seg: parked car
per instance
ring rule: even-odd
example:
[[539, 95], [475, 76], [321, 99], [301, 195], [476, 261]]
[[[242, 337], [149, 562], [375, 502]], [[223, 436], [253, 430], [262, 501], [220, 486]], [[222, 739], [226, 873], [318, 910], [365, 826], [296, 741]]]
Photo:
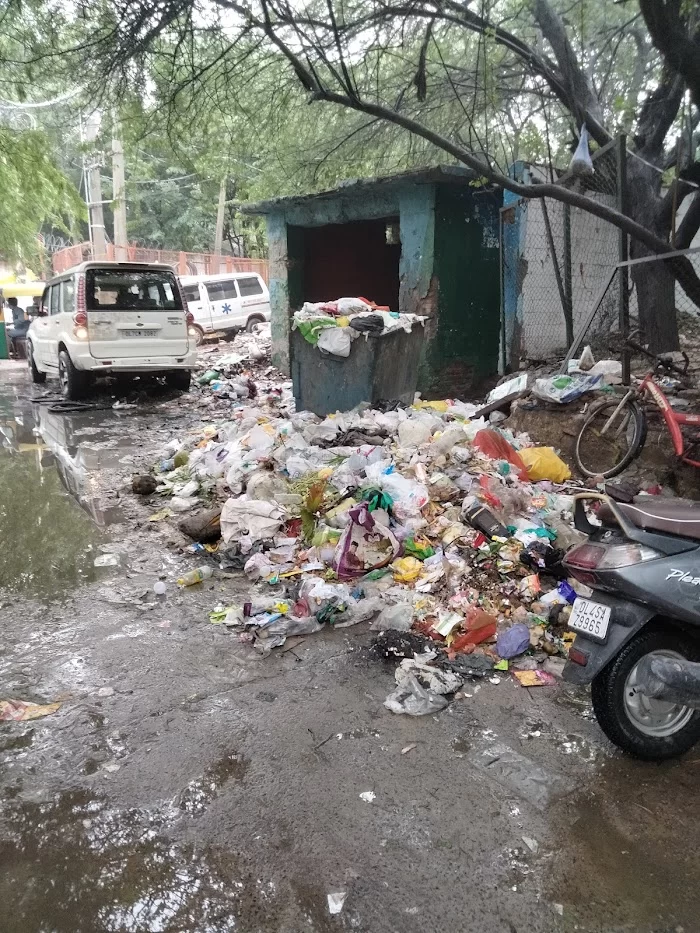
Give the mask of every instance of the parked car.
[[33, 382], [42, 384], [48, 375], [58, 376], [64, 398], [77, 399], [86, 394], [96, 375], [121, 374], [164, 374], [171, 387], [188, 390], [197, 353], [192, 315], [187, 311], [177, 277], [170, 266], [156, 264], [104, 262], [93, 261], [84, 263], [52, 279], [43, 292], [38, 317], [32, 322], [27, 334], [27, 359]]
[[258, 273], [227, 273], [229, 274], [180, 276], [189, 311], [193, 314], [198, 343], [202, 342], [205, 335], [217, 332], [227, 332], [232, 335], [241, 330], [252, 331], [255, 325], [270, 320], [270, 308], [268, 287]]

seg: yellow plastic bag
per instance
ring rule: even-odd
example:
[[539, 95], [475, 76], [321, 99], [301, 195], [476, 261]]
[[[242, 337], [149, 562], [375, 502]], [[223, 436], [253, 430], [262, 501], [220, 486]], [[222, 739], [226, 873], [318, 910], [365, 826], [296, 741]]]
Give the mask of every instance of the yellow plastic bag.
[[391, 565], [395, 582], [408, 583], [415, 581], [418, 577], [423, 569], [422, 562], [414, 557], [408, 556], [396, 559]]
[[529, 479], [534, 482], [544, 480], [549, 480], [560, 484], [571, 478], [571, 471], [564, 461], [559, 457], [551, 447], [533, 447], [521, 449], [519, 454], [527, 469]]
[[412, 407], [416, 409], [431, 409], [443, 413], [447, 411], [449, 407], [447, 400], [433, 400], [431, 401], [421, 400], [414, 403]]

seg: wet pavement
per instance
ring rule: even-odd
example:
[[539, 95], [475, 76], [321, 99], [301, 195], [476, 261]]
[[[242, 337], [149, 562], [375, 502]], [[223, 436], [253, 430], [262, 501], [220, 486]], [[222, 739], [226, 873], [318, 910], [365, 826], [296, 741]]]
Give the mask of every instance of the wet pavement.
[[[369, 933], [611, 931], [670, 933], [700, 931], [700, 847], [698, 843], [700, 749], [679, 761], [654, 766], [627, 759], [606, 743], [592, 717], [587, 693], [565, 686], [525, 690], [509, 681], [465, 684], [464, 696], [439, 715], [416, 719], [395, 716], [381, 706], [393, 683], [392, 669], [370, 656], [367, 626], [320, 633], [264, 660], [251, 660], [222, 627], [209, 624], [208, 611], [248, 590], [243, 578], [217, 578], [182, 592], [171, 581], [192, 559], [161, 523], [147, 523], [127, 488], [130, 475], [188, 415], [188, 402], [164, 395], [134, 409], [58, 413], [47, 400], [37, 404], [23, 370], [0, 365], [0, 538], [3, 559], [0, 574], [0, 697], [62, 704], [57, 713], [35, 721], [0, 724], [0, 926], [3, 933], [94, 933], [357, 930]], [[345, 894], [339, 914], [329, 912], [329, 894]], [[94, 567], [96, 557], [113, 554], [116, 566]], [[153, 582], [167, 581], [166, 598], [155, 598]]]

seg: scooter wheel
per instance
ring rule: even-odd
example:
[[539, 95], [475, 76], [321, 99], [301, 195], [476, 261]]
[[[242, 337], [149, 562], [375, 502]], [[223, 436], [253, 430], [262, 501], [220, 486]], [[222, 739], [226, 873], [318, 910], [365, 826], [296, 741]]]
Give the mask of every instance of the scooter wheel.
[[688, 660], [694, 662], [700, 661], [700, 644], [678, 629], [649, 626], [629, 642], [616, 657], [592, 682], [592, 699], [594, 711], [599, 724], [609, 739], [625, 752], [646, 760], [661, 760], [678, 756], [692, 748], [700, 739], [700, 710], [646, 697], [638, 688], [636, 673], [641, 659], [649, 654]]

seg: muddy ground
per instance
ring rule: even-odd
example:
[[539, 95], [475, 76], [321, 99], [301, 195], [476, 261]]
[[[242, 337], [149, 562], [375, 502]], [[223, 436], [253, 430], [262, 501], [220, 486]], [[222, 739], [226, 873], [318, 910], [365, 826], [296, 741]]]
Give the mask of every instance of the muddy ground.
[[[654, 766], [625, 758], [606, 742], [593, 719], [587, 692], [565, 686], [527, 690], [504, 679], [467, 684], [463, 696], [438, 715], [419, 719], [395, 716], [381, 706], [393, 685], [392, 670], [370, 655], [367, 625], [311, 636], [265, 660], [251, 660], [227, 631], [208, 622], [211, 608], [234, 601], [250, 587], [241, 574], [180, 591], [173, 582], [179, 571], [197, 564], [166, 524], [146, 522], [147, 513], [124, 486], [134, 468], [150, 464], [160, 444], [203, 415], [197, 391], [191, 397], [155, 392], [137, 407], [78, 413], [53, 412], [31, 398], [55, 386], [33, 387], [17, 364], [0, 363], [0, 427], [7, 440], [0, 452], [0, 697], [63, 703], [58, 713], [36, 721], [0, 724], [0, 929], [5, 933], [72, 933], [158, 931], [185, 933], [354, 930], [369, 933], [548, 933], [552, 931], [700, 931], [700, 850], [697, 823], [700, 800], [700, 748], [682, 760]], [[98, 570], [93, 562], [103, 551], [118, 555], [119, 566]], [[329, 913], [329, 894], [346, 894], [340, 914]], [[155, 597], [152, 584], [162, 576], [167, 582], [166, 597]]]

